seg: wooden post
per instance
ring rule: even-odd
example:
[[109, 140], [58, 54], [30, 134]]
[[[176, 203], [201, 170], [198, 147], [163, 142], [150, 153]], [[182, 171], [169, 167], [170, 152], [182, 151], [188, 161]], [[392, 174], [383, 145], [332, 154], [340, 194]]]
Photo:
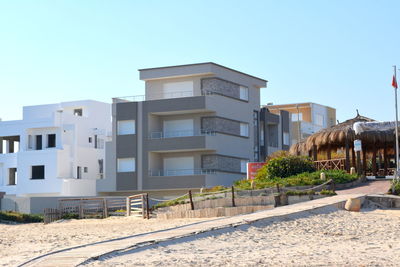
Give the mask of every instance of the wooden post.
[[331, 189], [334, 193], [335, 191], [335, 183], [333, 179], [331, 181]]
[[107, 200], [105, 197], [103, 200], [103, 209], [104, 213], [103, 214], [104, 218], [107, 218], [108, 216], [108, 211]]
[[280, 193], [280, 188], [278, 183], [276, 184], [277, 190], [277, 192]]
[[317, 161], [317, 153], [318, 155], [317, 146], [315, 145], [313, 145], [313, 160], [316, 161]]
[[350, 159], [349, 142], [346, 134], [345, 145], [345, 153], [346, 157], [345, 164], [345, 168], [347, 172], [350, 172]]
[[330, 160], [331, 160], [331, 149], [332, 148], [328, 147], [327, 152], [327, 159]]
[[82, 205], [82, 201], [84, 200], [80, 199], [79, 202], [79, 217], [81, 220], [84, 216], [83, 208]]
[[366, 154], [367, 156], [366, 149], [365, 147], [362, 151], [363, 157], [363, 162], [362, 166], [363, 164], [362, 170], [363, 168], [363, 174], [366, 175], [367, 169], [367, 161]]
[[191, 208], [191, 210], [194, 210], [194, 205], [192, 197], [192, 193], [190, 189], [189, 191], [188, 194], [189, 192], [189, 197]]
[[130, 199], [128, 196], [126, 199], [126, 216], [130, 216], [131, 214]]
[[354, 146], [351, 151], [352, 151], [352, 167], [355, 167], [356, 169], [356, 156], [354, 148]]
[[234, 190], [234, 186], [231, 187], [232, 193], [232, 207], [236, 207], [235, 202]]
[[372, 170], [373, 176], [377, 176], [377, 172], [376, 163], [377, 150], [375, 146], [373, 147], [372, 162]]
[[388, 170], [388, 162], [387, 147], [386, 143], [385, 141], [384, 148], [383, 156], [384, 166], [384, 174], [385, 176], [388, 175], [387, 168]]
[[149, 201], [149, 197], [147, 192], [146, 195], [146, 205], [147, 211], [146, 209], [147, 215], [147, 219], [150, 219], [150, 212]]
[[145, 205], [145, 195], [143, 194], [141, 195], [142, 203], [142, 218], [144, 219], [146, 218]]
[[361, 159], [361, 152], [359, 151], [355, 152], [357, 153], [357, 165], [356, 170], [357, 168], [357, 173], [360, 177], [362, 174]]

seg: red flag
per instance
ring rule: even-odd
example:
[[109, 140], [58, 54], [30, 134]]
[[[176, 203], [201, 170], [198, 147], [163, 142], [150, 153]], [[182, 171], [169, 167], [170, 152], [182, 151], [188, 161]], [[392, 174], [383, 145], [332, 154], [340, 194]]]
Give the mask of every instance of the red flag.
[[393, 76], [392, 85], [396, 90], [398, 87], [397, 81], [395, 76]]

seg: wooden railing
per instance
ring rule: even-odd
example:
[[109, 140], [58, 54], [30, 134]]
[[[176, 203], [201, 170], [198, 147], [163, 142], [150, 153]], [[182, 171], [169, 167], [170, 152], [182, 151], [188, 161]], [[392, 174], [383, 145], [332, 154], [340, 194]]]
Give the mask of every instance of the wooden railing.
[[344, 158], [339, 158], [341, 159], [336, 159], [324, 160], [314, 161], [315, 168], [318, 170], [345, 170], [345, 165], [346, 159]]
[[149, 201], [148, 194], [146, 193], [144, 194], [139, 194], [130, 196], [126, 198], [126, 215], [129, 216], [139, 216], [143, 217], [143, 219], [147, 218], [148, 219], [150, 218], [150, 214]]

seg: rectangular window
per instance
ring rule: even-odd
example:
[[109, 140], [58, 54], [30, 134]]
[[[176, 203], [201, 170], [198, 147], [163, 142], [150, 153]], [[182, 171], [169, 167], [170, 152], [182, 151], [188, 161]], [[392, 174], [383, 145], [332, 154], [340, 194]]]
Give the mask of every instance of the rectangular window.
[[241, 160], [241, 165], [240, 167], [241, 173], [246, 173], [247, 171], [247, 164], [248, 160]]
[[161, 96], [165, 99], [172, 98], [189, 97], [193, 96], [193, 87], [194, 89], [193, 81], [181, 81], [183, 82], [179, 82], [167, 83], [163, 84], [163, 96]]
[[249, 135], [249, 127], [248, 123], [240, 123], [240, 135], [243, 136], [248, 137]]
[[42, 150], [42, 135], [36, 135], [36, 150]]
[[32, 135], [28, 135], [28, 149], [33, 149], [33, 136]]
[[89, 143], [92, 143], [92, 137], [89, 137], [88, 140]]
[[102, 174], [103, 174], [104, 170], [103, 172], [104, 164], [104, 163], [103, 159], [99, 159], [98, 161], [99, 167], [99, 173]]
[[117, 122], [117, 133], [118, 135], [122, 135], [135, 134], [135, 120], [122, 120]]
[[88, 173], [88, 167], [84, 167], [84, 173]]
[[117, 171], [120, 172], [135, 172], [135, 158], [119, 158], [117, 161]]
[[285, 146], [291, 145], [289, 144], [290, 140], [290, 137], [288, 132], [284, 132], [283, 135], [283, 145], [287, 145]]
[[320, 114], [316, 114], [315, 119], [315, 124], [320, 125], [318, 126], [323, 126], [324, 124], [324, 116]]
[[45, 179], [45, 166], [43, 165], [39, 165], [37, 166], [32, 166], [31, 169], [31, 179]]
[[302, 121], [303, 119], [302, 115], [304, 114], [301, 113], [292, 113], [292, 121]]
[[16, 185], [17, 183], [17, 168], [9, 168], [9, 180], [8, 185]]
[[77, 166], [77, 179], [81, 179], [82, 177], [82, 168], [79, 166]]
[[248, 101], [249, 100], [248, 89], [247, 87], [241, 86], [240, 87], [240, 99]]
[[264, 132], [264, 122], [261, 122], [260, 125], [260, 145], [263, 146], [265, 145]]
[[48, 148], [52, 148], [56, 147], [56, 134], [48, 134], [47, 137], [47, 146]]
[[73, 114], [76, 116], [82, 116], [83, 114], [83, 109], [81, 108], [77, 109], [74, 109]]

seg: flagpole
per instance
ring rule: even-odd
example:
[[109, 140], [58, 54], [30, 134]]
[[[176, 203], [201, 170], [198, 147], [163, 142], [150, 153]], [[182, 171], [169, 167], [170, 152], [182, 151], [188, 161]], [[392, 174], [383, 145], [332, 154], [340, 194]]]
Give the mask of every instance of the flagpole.
[[[396, 116], [395, 127], [396, 145], [396, 170], [395, 177], [393, 178], [397, 179], [399, 178], [398, 174], [399, 170], [399, 152], [398, 127], [398, 115], [397, 96], [397, 87], [398, 86], [394, 87], [395, 93], [395, 104]], [[397, 85], [397, 80], [396, 65], [393, 66], [394, 70], [394, 78]]]

